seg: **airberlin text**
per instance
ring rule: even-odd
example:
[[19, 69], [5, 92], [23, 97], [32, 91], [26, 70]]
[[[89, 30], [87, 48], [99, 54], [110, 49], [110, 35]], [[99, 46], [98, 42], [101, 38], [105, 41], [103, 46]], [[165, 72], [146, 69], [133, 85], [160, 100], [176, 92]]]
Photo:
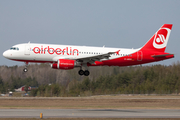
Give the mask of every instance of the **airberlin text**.
[[79, 55], [79, 53], [78, 49], [72, 49], [72, 47], [65, 47], [64, 49], [58, 48], [53, 48], [48, 46], [46, 47], [41, 46], [41, 48], [39, 47], [35, 47], [31, 50], [36, 54], [46, 54], [47, 53], [51, 55], [55, 54], [60, 55]]

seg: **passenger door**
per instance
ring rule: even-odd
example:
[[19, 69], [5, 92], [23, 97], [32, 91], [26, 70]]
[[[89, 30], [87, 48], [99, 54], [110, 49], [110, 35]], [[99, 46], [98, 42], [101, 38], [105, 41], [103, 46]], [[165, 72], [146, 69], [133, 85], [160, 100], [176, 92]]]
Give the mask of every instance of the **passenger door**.
[[30, 45], [25, 45], [25, 50], [24, 54], [26, 55], [30, 55]]

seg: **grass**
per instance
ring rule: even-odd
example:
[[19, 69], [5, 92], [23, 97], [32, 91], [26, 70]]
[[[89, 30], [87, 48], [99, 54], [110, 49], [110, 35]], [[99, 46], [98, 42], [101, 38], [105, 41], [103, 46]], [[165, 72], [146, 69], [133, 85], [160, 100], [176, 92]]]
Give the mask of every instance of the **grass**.
[[[180, 109], [180, 96], [140, 96], [136, 95], [138, 96], [104, 96], [84, 97], [58, 97], [50, 98], [24, 97], [11, 97], [3, 98], [5, 97], [0, 97], [0, 108], [15, 109], [21, 109], [19, 108], [28, 109], [83, 109], [134, 109]], [[179, 119], [171, 118], [142, 118], [135, 118], [137, 119], [131, 118], [43, 118], [46, 120], [177, 120]], [[37, 118], [0, 118], [0, 120], [40, 120]]]
[[20, 108], [35, 109], [62, 109], [180, 109], [180, 96], [101, 96], [102, 97], [98, 96], [94, 97], [73, 97], [67, 98], [69, 97], [53, 98], [39, 98], [21, 97], [17, 98], [15, 97], [8, 98], [10, 97], [4, 98], [0, 98], [0, 108], [7, 108], [7, 109], [11, 108], [16, 109]]

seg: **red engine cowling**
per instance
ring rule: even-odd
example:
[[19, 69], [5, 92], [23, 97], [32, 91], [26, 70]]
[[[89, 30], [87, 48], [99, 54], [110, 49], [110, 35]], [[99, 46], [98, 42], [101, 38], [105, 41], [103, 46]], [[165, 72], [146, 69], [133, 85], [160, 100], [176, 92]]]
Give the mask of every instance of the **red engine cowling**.
[[63, 59], [59, 59], [58, 62], [59, 63], [55, 63], [51, 65], [52, 68], [57, 69], [65, 69], [63, 70], [73, 69], [75, 65], [75, 61], [73, 60]]

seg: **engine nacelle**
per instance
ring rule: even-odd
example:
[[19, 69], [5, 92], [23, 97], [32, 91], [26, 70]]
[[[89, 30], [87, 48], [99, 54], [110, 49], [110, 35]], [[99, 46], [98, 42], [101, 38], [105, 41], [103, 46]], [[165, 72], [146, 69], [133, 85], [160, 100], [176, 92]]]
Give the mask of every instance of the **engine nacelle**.
[[75, 61], [76, 60], [63, 59], [59, 59], [57, 63], [52, 64], [51, 67], [54, 69], [64, 69], [65, 70], [72, 69], [76, 66], [75, 63], [76, 65]]

